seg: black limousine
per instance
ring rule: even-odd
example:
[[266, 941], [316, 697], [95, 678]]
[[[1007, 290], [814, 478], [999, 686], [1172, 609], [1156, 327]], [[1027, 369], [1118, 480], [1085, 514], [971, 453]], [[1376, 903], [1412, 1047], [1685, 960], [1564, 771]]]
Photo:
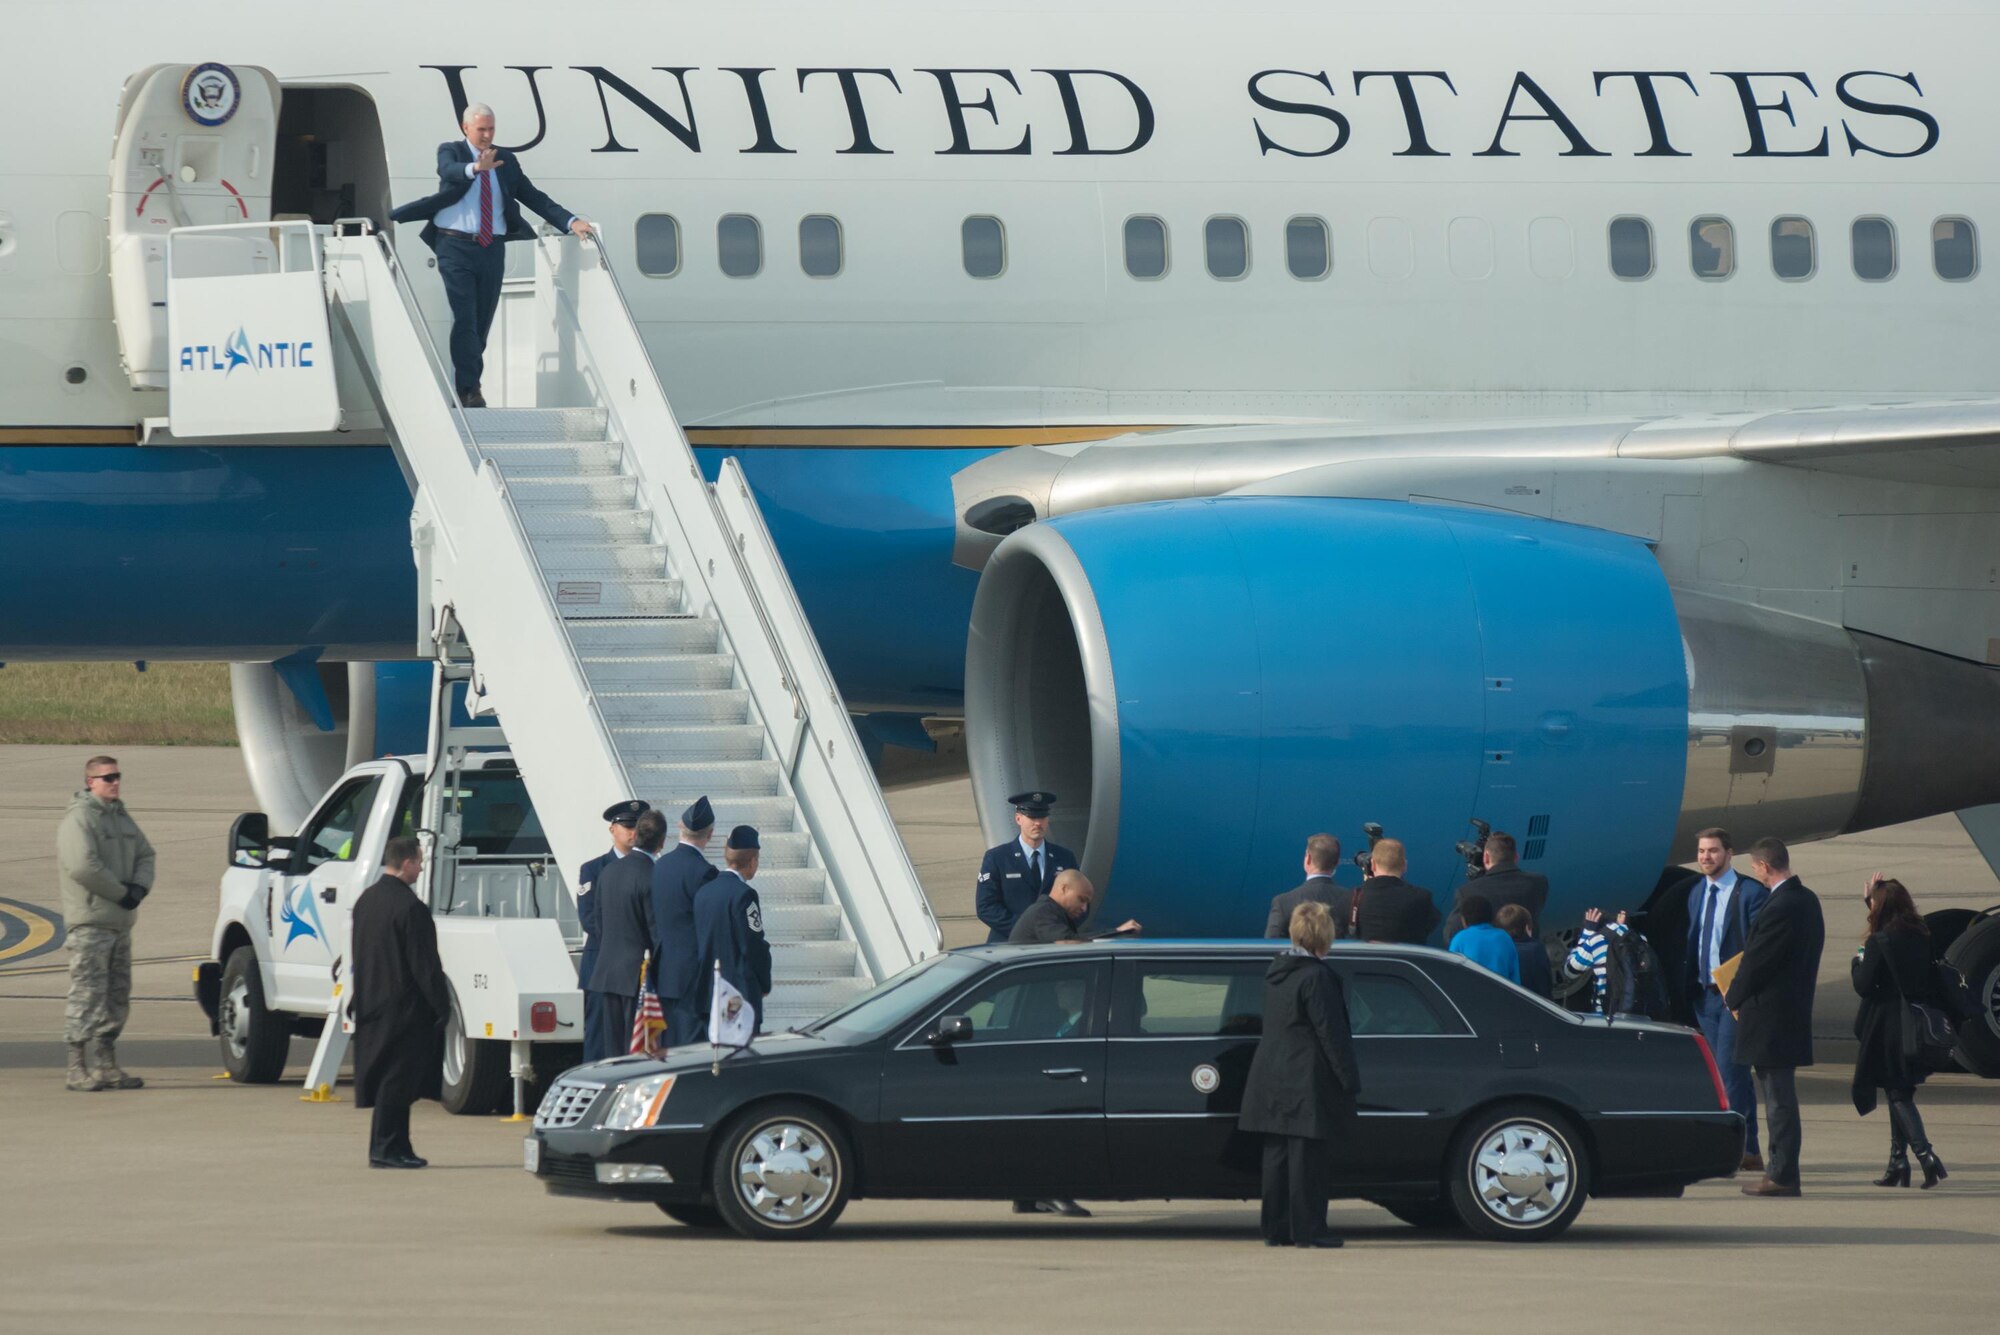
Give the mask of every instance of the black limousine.
[[[1122, 941], [1076, 946], [978, 947], [941, 954], [910, 968], [838, 1012], [720, 1060], [707, 1045], [675, 1049], [663, 1059], [627, 1057], [571, 1070], [550, 1085], [525, 1145], [525, 1164], [552, 1192], [653, 1203], [678, 1222], [772, 1240], [821, 1234], [853, 1198], [1255, 1199], [1261, 1143], [1234, 1124], [1259, 1029], [1265, 972], [1279, 942]], [[1562, 1233], [1591, 1196], [1677, 1196], [1688, 1183], [1734, 1173], [1742, 1155], [1743, 1121], [1728, 1109], [1710, 1052], [1696, 1032], [1656, 1022], [1579, 1016], [1557, 1008], [1457, 957], [1429, 949], [1338, 942], [1328, 960], [1344, 982], [1363, 1086], [1350, 1140], [1339, 1146], [1335, 1196], [1371, 1200], [1417, 1227], [1465, 1227], [1489, 1239], [1542, 1240]]]

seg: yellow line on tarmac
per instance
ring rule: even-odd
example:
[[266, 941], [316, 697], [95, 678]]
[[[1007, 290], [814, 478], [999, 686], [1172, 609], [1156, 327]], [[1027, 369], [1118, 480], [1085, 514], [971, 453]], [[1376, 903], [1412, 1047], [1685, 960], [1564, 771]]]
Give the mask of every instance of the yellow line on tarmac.
[[26, 905], [7, 900], [0, 908], [0, 916], [11, 917], [24, 924], [26, 931], [25, 937], [0, 951], [0, 962], [38, 954], [52, 942], [56, 933], [55, 923]]

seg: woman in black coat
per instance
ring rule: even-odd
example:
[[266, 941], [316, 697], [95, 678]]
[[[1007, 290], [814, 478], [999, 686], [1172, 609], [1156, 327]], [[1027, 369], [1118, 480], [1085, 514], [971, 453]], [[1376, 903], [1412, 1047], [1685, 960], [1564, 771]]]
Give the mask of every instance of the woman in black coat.
[[1902, 883], [1875, 875], [1867, 884], [1868, 933], [1851, 966], [1853, 985], [1862, 1000], [1854, 1029], [1860, 1044], [1852, 1090], [1855, 1107], [1864, 1116], [1875, 1109], [1877, 1087], [1886, 1092], [1891, 1125], [1891, 1152], [1887, 1169], [1874, 1185], [1908, 1187], [1912, 1178], [1908, 1154], [1913, 1149], [1923, 1169], [1925, 1190], [1949, 1176], [1932, 1148], [1915, 1101], [1915, 1091], [1927, 1075], [1903, 1045], [1903, 1010], [1910, 1001], [1942, 1005], [1928, 930]]
[[1360, 1087], [1340, 978], [1323, 962], [1333, 939], [1333, 923], [1325, 904], [1309, 901], [1294, 909], [1289, 927], [1292, 944], [1267, 970], [1261, 1037], [1247, 1077], [1238, 1129], [1263, 1134], [1262, 1229], [1267, 1246], [1339, 1247], [1341, 1240], [1325, 1231], [1333, 1139], [1346, 1131]]

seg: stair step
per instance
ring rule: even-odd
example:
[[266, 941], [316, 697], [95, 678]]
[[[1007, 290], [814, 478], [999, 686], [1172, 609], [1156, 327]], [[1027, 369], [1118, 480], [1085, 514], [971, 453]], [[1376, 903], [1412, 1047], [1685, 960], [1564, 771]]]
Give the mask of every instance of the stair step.
[[[627, 771], [637, 793], [708, 793], [713, 801], [718, 793], [752, 796], [771, 796], [781, 793], [779, 763], [771, 758], [700, 763], [627, 763]], [[720, 856], [720, 841], [715, 844], [716, 858]]]
[[666, 551], [663, 545], [650, 542], [581, 542], [558, 537], [533, 543], [536, 560], [544, 572], [561, 569], [565, 578], [590, 578], [607, 574], [661, 577], [666, 575]]
[[763, 757], [766, 737], [762, 724], [671, 726], [647, 729], [614, 727], [614, 742], [629, 767], [648, 767], [698, 761], [734, 760], [753, 761]]
[[549, 442], [524, 443], [482, 442], [482, 453], [510, 477], [532, 471], [618, 472], [621, 462], [621, 449], [609, 441]]
[[546, 583], [561, 615], [567, 618], [623, 618], [637, 616], [670, 616], [680, 611], [686, 600], [680, 580], [639, 578], [627, 575], [608, 576], [606, 572], [576, 571], [553, 569], [544, 571]]
[[780, 1032], [803, 1025], [843, 1007], [866, 992], [873, 984], [858, 976], [850, 979], [816, 978], [788, 982], [774, 978], [774, 992], [766, 999], [764, 1028], [770, 1032]]
[[615, 475], [595, 478], [533, 476], [509, 480], [508, 487], [516, 505], [522, 507], [553, 507], [567, 509], [614, 508], [636, 504], [637, 481], [629, 476]]
[[[760, 870], [755, 883], [760, 887], [764, 884], [764, 867], [776, 871], [805, 871], [810, 865], [811, 840], [809, 834], [788, 832], [765, 832], [760, 830]], [[705, 851], [708, 860], [717, 867], [723, 867], [726, 837], [714, 837]]]
[[651, 515], [628, 504], [603, 506], [521, 505], [520, 510], [522, 526], [532, 545], [553, 541], [584, 543], [649, 542], [652, 534]]
[[600, 695], [650, 691], [713, 690], [732, 687], [735, 679], [734, 660], [726, 654], [627, 655], [584, 655], [579, 658], [590, 687]]
[[464, 417], [475, 441], [483, 445], [511, 442], [534, 443], [561, 441], [604, 441], [608, 433], [608, 417], [604, 409], [549, 409], [490, 408], [464, 410]]
[[681, 726], [700, 725], [744, 726], [750, 722], [750, 696], [747, 690], [730, 688], [700, 691], [597, 691], [598, 706], [615, 732], [623, 752], [628, 734], [634, 747], [644, 751], [660, 730]]
[[788, 908], [827, 908], [838, 914], [838, 906], [826, 903], [825, 871], [817, 867], [774, 869], [760, 867], [754, 883], [762, 903], [768, 906]]
[[571, 636], [579, 656], [587, 659], [610, 655], [639, 655], [714, 654], [720, 646], [720, 623], [710, 617], [622, 619], [610, 618], [572, 627]]
[[773, 978], [840, 977], [854, 977], [859, 956], [854, 942], [845, 940], [806, 942], [793, 942], [774, 940], [771, 945], [773, 955], [772, 968]]
[[[762, 902], [767, 932], [775, 941], [832, 941], [840, 939], [841, 910], [835, 905], [797, 905], [774, 902]], [[764, 897], [760, 891], [760, 903]]]
[[788, 795], [764, 796], [745, 796], [729, 794], [677, 794], [649, 795], [645, 798], [664, 812], [670, 823], [670, 836], [674, 833], [672, 826], [680, 814], [700, 796], [707, 796], [715, 813], [716, 840], [721, 840], [732, 827], [747, 823], [762, 832], [788, 833], [799, 827], [796, 800]]

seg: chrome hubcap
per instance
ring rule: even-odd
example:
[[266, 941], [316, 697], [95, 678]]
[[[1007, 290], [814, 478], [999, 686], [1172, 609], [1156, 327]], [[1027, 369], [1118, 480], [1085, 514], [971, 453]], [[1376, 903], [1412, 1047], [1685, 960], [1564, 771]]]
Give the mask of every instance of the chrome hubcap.
[[1570, 1148], [1553, 1129], [1541, 1123], [1525, 1120], [1506, 1123], [1492, 1130], [1478, 1146], [1471, 1165], [1471, 1178], [1475, 1195], [1490, 1214], [1505, 1224], [1525, 1226], [1539, 1225], [1560, 1212], [1573, 1190], [1573, 1167]]
[[250, 1023], [250, 1015], [247, 979], [239, 976], [221, 1001], [218, 1027], [231, 1058], [240, 1062], [247, 1052]]
[[745, 1140], [738, 1154], [737, 1179], [739, 1192], [745, 1205], [766, 1223], [794, 1226], [812, 1219], [831, 1200], [839, 1180], [839, 1165], [833, 1151], [818, 1127], [784, 1119], [760, 1127]]

